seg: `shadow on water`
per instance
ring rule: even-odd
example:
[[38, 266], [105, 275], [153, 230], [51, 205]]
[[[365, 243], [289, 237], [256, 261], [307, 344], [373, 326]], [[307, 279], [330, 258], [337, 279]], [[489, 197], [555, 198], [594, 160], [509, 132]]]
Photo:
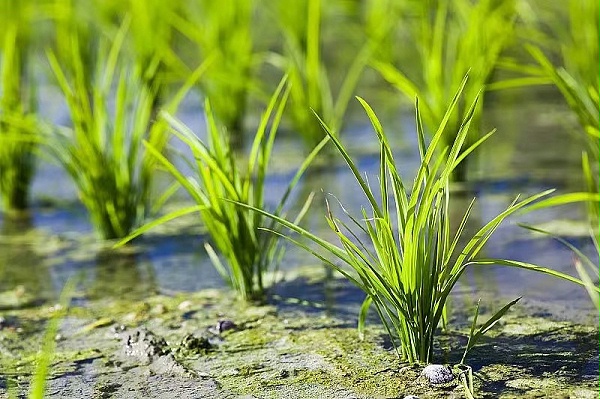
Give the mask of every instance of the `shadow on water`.
[[323, 278], [319, 279], [304, 277], [299, 277], [292, 280], [279, 282], [272, 290], [274, 298], [270, 299], [280, 310], [289, 311], [300, 309], [304, 312], [310, 314], [324, 313], [328, 315], [343, 319], [354, 320], [365, 297], [363, 291], [345, 280], [337, 277], [332, 273], [324, 273]]

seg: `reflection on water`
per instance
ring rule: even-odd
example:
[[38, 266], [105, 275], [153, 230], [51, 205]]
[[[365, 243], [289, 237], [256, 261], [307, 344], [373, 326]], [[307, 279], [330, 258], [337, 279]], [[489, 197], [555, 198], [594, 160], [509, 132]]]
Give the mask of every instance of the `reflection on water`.
[[107, 297], [119, 299], [133, 298], [137, 299], [142, 298], [146, 295], [151, 295], [157, 293], [157, 284], [154, 271], [149, 262], [141, 259], [141, 255], [136, 253], [124, 253], [106, 250], [101, 250], [94, 258], [94, 265], [91, 265], [89, 276], [85, 276], [84, 283], [84, 290], [87, 298], [93, 300]]
[[[0, 230], [1, 234], [0, 245], [0, 293], [7, 292], [15, 293], [14, 298], [7, 298], [5, 304], [0, 304], [0, 308], [15, 305], [27, 305], [44, 299], [51, 290], [51, 281], [49, 270], [44, 266], [43, 261], [31, 243], [24, 239], [32, 230], [32, 222], [31, 217], [17, 220], [2, 220]], [[13, 237], [17, 239], [11, 241]]]

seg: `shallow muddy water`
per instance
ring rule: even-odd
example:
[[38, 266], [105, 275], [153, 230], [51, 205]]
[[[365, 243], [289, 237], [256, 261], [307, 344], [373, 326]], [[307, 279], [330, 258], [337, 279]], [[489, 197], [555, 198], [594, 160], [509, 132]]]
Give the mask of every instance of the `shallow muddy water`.
[[[67, 339], [60, 350], [71, 355], [64, 360], [65, 372], [50, 382], [50, 397], [120, 397], [151, 376], [145, 397], [236, 397], [247, 394], [256, 397], [385, 397], [389, 394], [420, 393], [421, 397], [463, 397], [460, 388], [432, 393], [420, 386], [381, 388], [386, 378], [399, 379], [383, 368], [363, 381], [339, 371], [351, 366], [334, 361], [336, 352], [345, 350], [340, 340], [315, 355], [306, 345], [289, 344], [285, 321], [297, 317], [291, 326], [317, 339], [331, 339], [337, 328], [344, 328], [341, 340], [352, 340], [358, 310], [364, 295], [345, 281], [319, 267], [315, 259], [295, 248], [289, 248], [280, 269], [267, 312], [257, 318], [273, 325], [257, 329], [266, 335], [271, 331], [274, 341], [253, 347], [251, 337], [242, 334], [206, 363], [183, 362], [196, 373], [205, 373], [206, 378], [189, 380], [182, 376], [168, 377], [136, 366], [112, 369], [120, 345], [109, 330], [120, 324], [149, 326], [171, 344], [194, 326], [192, 322], [209, 325], [224, 315], [250, 322], [249, 313], [231, 311], [218, 299], [210, 298], [206, 314], [201, 301], [192, 305], [197, 313], [187, 314], [181, 305], [187, 293], [225, 287], [203, 250], [204, 236], [199, 218], [187, 217], [156, 229], [125, 249], [114, 251], [96, 239], [72, 184], [58, 167], [40, 160], [33, 191], [34, 209], [30, 220], [16, 223], [0, 219], [0, 312], [21, 322], [45, 319], [44, 307], [54, 302], [68, 278], [78, 275], [82, 280], [72, 303], [83, 314], [64, 321], [62, 330]], [[508, 392], [504, 397], [540, 397], [554, 388], [565, 397], [588, 397], [598, 382], [597, 313], [584, 289], [569, 283], [517, 269], [482, 266], [469, 269], [459, 282], [449, 306], [454, 327], [462, 331], [450, 345], [465, 344], [464, 330], [477, 300], [481, 296], [483, 312], [497, 310], [505, 301], [523, 296], [517, 307], [522, 319], [512, 317], [472, 358], [473, 368], [484, 377], [477, 384], [486, 397], [499, 397], [499, 392]], [[567, 129], [575, 122], [564, 107], [551, 99], [541, 103], [538, 97], [491, 97], [484, 126], [497, 127], [499, 132], [484, 146], [469, 172], [470, 182], [453, 191], [452, 218], [457, 224], [473, 196], [478, 198], [466, 231], [472, 233], [500, 212], [519, 194], [526, 196], [552, 187], [563, 193], [581, 188], [580, 145]], [[583, 206], [565, 206], [511, 218], [491, 239], [484, 252], [487, 257], [499, 257], [531, 262], [575, 275], [571, 250], [550, 238], [534, 235], [516, 225], [517, 221], [540, 226], [563, 236], [592, 258], [597, 257], [585, 226]], [[310, 192], [318, 193], [304, 224], [322, 237], [335, 238], [325, 223], [324, 193], [331, 193], [353, 212], [367, 203], [341, 158], [335, 155], [329, 164], [319, 164], [302, 179], [293, 200], [299, 205]], [[395, 156], [405, 177], [410, 182], [419, 164], [412, 112], [381, 115], [396, 150]], [[277, 141], [265, 198], [277, 201], [302, 158], [302, 143], [288, 131], [282, 131]], [[375, 181], [378, 168], [377, 146], [370, 126], [359, 113], [341, 136], [363, 172]], [[110, 317], [106, 326], [91, 330], [88, 340], [99, 352], [93, 355], [73, 332], [102, 317]], [[356, 356], [364, 372], [369, 352], [393, 362], [379, 339], [366, 344]], [[198, 131], [202, 124], [193, 102], [184, 106], [181, 118]], [[155, 308], [160, 300], [180, 310], [173, 320]], [[167, 206], [172, 209], [188, 201], [182, 193]], [[441, 357], [448, 363], [456, 362], [456, 348]], [[374, 317], [370, 318], [379, 338], [382, 333]], [[332, 384], [326, 383], [328, 373], [335, 376]], [[128, 387], [127, 379], [140, 380]], [[405, 378], [417, 378], [412, 370]], [[72, 355], [79, 344], [79, 355]], [[343, 213], [336, 205], [331, 210]], [[537, 368], [528, 365], [537, 361]]]
[[[138, 298], [146, 293], [188, 291], [223, 286], [220, 278], [210, 264], [202, 245], [207, 238], [202, 233], [200, 220], [193, 217], [171, 223], [139, 240], [128, 256], [114, 255], [96, 240], [84, 208], [78, 203], [75, 188], [58, 166], [40, 160], [33, 190], [34, 210], [30, 221], [17, 224], [2, 221], [0, 240], [0, 290], [11, 290], [20, 285], [44, 297], [55, 296], [69, 276], [82, 272], [92, 298], [101, 295]], [[467, 228], [471, 233], [503, 210], [516, 195], [528, 195], [550, 188], [565, 192], [577, 190], [582, 185], [579, 158], [580, 145], [568, 130], [573, 121], [567, 110], [556, 101], [539, 102], [542, 93], [519, 97], [509, 94], [489, 98], [484, 126], [497, 127], [498, 131], [482, 148], [469, 172], [471, 182], [453, 197], [453, 219], [457, 224], [473, 195], [478, 199]], [[574, 273], [572, 253], [561, 244], [549, 238], [536, 236], [517, 226], [516, 221], [540, 225], [567, 238], [585, 253], [594, 258], [593, 246], [585, 228], [585, 214], [582, 206], [563, 206], [512, 218], [491, 239], [485, 250], [486, 257], [502, 257], [536, 263], [569, 273]], [[469, 288], [483, 296], [521, 296], [557, 307], [558, 316], [568, 319], [591, 313], [592, 309], [584, 290], [565, 282], [519, 270], [495, 267], [480, 267], [469, 270], [461, 280], [466, 292]], [[296, 190], [295, 200], [298, 205], [312, 190], [317, 194], [305, 225], [322, 236], [333, 238], [325, 221], [324, 193], [332, 193], [351, 211], [358, 211], [366, 202], [352, 176], [338, 155], [328, 156], [332, 164], [318, 166], [309, 172]], [[267, 201], [276, 202], [302, 158], [302, 143], [288, 131], [282, 131], [277, 142], [266, 194]], [[396, 157], [406, 180], [411, 181], [419, 163], [411, 113], [381, 115], [396, 151]], [[375, 180], [378, 166], [377, 146], [370, 124], [360, 122], [346, 129], [342, 136], [363, 173]], [[282, 265], [284, 271], [316, 262], [310, 256], [290, 247]], [[202, 121], [193, 98], [182, 107], [181, 118], [202, 135]], [[186, 195], [180, 194], [171, 208], [186, 201]], [[359, 115], [352, 115], [352, 120], [361, 120]], [[353, 302], [361, 298], [340, 299]], [[321, 297], [301, 298], [312, 301]], [[174, 142], [176, 149], [182, 150], [181, 146]], [[343, 213], [334, 206], [334, 212]]]

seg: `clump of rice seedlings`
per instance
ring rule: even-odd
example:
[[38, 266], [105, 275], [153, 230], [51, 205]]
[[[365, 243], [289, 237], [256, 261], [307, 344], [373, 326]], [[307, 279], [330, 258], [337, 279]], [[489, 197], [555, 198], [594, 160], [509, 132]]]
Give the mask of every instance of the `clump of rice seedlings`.
[[[582, 166], [585, 179], [587, 192], [566, 193], [548, 198], [538, 202], [529, 209], [533, 210], [581, 202], [585, 202], [587, 209], [588, 220], [590, 232], [590, 236], [596, 252], [596, 262], [600, 253], [600, 231], [599, 226], [600, 214], [600, 195], [598, 191], [597, 173], [592, 175], [592, 168], [587, 153], [583, 153]], [[551, 232], [538, 228], [523, 224], [519, 225], [532, 231], [550, 236], [571, 250], [574, 254], [574, 266], [584, 284], [593, 303], [596, 308], [600, 308], [600, 299], [598, 295], [598, 287], [599, 265], [583, 253], [582, 251], [566, 240], [559, 236]]]
[[[596, 308], [600, 309], [600, 293], [597, 292], [596, 287], [600, 281], [600, 267], [597, 266], [588, 258], [582, 254], [576, 252], [581, 261], [575, 260], [575, 266], [580, 276]], [[591, 234], [596, 252], [600, 256], [600, 201], [587, 201], [588, 213], [588, 218], [590, 225]], [[586, 152], [583, 155], [583, 172], [588, 190], [591, 193], [600, 196], [600, 190], [598, 186], [597, 170], [592, 172], [592, 164]], [[597, 168], [600, 158], [595, 158], [595, 165]]]
[[[280, 7], [280, 25], [285, 41], [284, 57], [272, 55], [271, 62], [283, 70], [289, 75], [292, 86], [290, 98], [291, 112], [291, 118], [295, 129], [306, 142], [307, 148], [312, 149], [323, 139], [324, 133], [312, 114], [311, 109], [323, 116], [324, 120], [334, 128], [336, 132], [340, 131], [349, 101], [373, 50], [373, 43], [369, 40], [359, 49], [351, 64], [348, 68], [339, 88], [335, 88], [336, 96], [328, 78], [329, 71], [322, 57], [321, 44], [321, 31], [323, 7], [321, 0], [308, 0], [304, 2], [298, 2], [292, 7], [289, 2], [284, 2]], [[306, 23], [302, 26], [296, 21], [303, 21], [297, 15], [306, 15]]]
[[100, 44], [101, 36], [109, 34], [105, 28], [108, 24], [103, 24], [102, 12], [100, 6], [101, 2], [90, 0], [81, 1], [71, 0], [53, 0], [50, 4], [48, 16], [53, 25], [53, 35], [50, 47], [53, 55], [58, 61], [65, 75], [70, 78], [77, 76], [78, 84], [77, 91], [85, 91], [91, 100], [93, 96], [93, 88], [94, 76], [98, 61], [97, 57], [98, 53], [97, 49]]
[[[77, 187], [80, 198], [89, 213], [93, 226], [104, 239], [123, 238], [139, 225], [150, 209], [152, 181], [155, 159], [144, 149], [143, 142], [148, 140], [156, 151], [163, 151], [168, 138], [165, 123], [155, 123], [152, 119], [156, 90], [148, 86], [136, 68], [120, 59], [120, 52], [127, 30], [126, 20], [110, 47], [105, 42], [94, 57], [98, 60], [91, 77], [87, 74], [84, 59], [79, 52], [80, 46], [71, 46], [73, 53], [68, 59], [71, 63], [67, 69], [62, 67], [54, 53], [49, 54], [50, 64], [60, 87], [64, 94], [71, 114], [72, 128], [58, 128], [52, 136], [50, 148], [54, 156], [70, 175]], [[186, 92], [206, 68], [202, 64], [192, 75], [166, 107], [174, 111]]]
[[[259, 227], [265, 225], [266, 217], [238, 206], [229, 201], [239, 202], [249, 206], [262, 208], [266, 206], [264, 197], [265, 181], [275, 138], [290, 90], [284, 78], [273, 95], [261, 119], [246, 163], [239, 164], [228, 138], [218, 124], [208, 99], [205, 104], [208, 138], [206, 143], [202, 141], [186, 126], [168, 114], [162, 114], [168, 122], [174, 135], [189, 147], [194, 157], [187, 163], [193, 165], [195, 175], [187, 177], [149, 143], [146, 148], [176, 179], [192, 198], [197, 205], [172, 212], [141, 227], [120, 243], [121, 244], [160, 224], [186, 214], [199, 212], [203, 222], [212, 242], [204, 245], [214, 266], [221, 276], [237, 293], [241, 300], [258, 301], [264, 299], [266, 284], [264, 278], [267, 271], [273, 270], [281, 257], [283, 248], [276, 236], [259, 231]], [[325, 144], [324, 139], [305, 160], [290, 183], [274, 211], [275, 216], [281, 214], [291, 192], [308, 166]], [[296, 218], [296, 224], [300, 221], [308, 207], [308, 201]]]
[[147, 86], [157, 88], [157, 103], [159, 102], [167, 77], [167, 72], [175, 70], [186, 70], [178, 56], [173, 52], [172, 45], [173, 25], [171, 19], [179, 6], [179, 1], [145, 0], [129, 0], [129, 6], [131, 17], [131, 33], [137, 68], [141, 69], [139, 73]]
[[[586, 185], [591, 195], [598, 195], [598, 172], [600, 168], [600, 68], [596, 61], [600, 55], [600, 4], [592, 0], [573, 0], [569, 2], [568, 28], [558, 27], [554, 29], [554, 34], [561, 44], [560, 49], [563, 66], [555, 66], [539, 47], [529, 46], [528, 50], [540, 66], [544, 74], [549, 77], [560, 91], [569, 106], [576, 114], [582, 129], [586, 150], [583, 156], [583, 168]], [[555, 236], [554, 237], [576, 252], [578, 258], [575, 265], [595, 304], [600, 308], [600, 296], [594, 289], [593, 279], [590, 275], [598, 277], [598, 270], [588, 258], [567, 242]], [[587, 204], [590, 227], [595, 246], [599, 250], [598, 241], [600, 237], [600, 202], [592, 198]]]
[[244, 123], [248, 93], [254, 87], [253, 68], [260, 61], [254, 51], [254, 37], [253, 18], [255, 7], [255, 1], [226, 0], [221, 2], [204, 0], [195, 2], [184, 2], [180, 15], [176, 16], [173, 21], [175, 28], [197, 46], [197, 54], [202, 59], [213, 58], [213, 64], [200, 84], [201, 91], [210, 101], [216, 120], [225, 127], [237, 146], [242, 142]]
[[364, 18], [363, 28], [365, 33], [373, 43], [377, 43], [376, 49], [373, 53], [372, 60], [376, 60], [380, 62], [392, 62], [397, 51], [397, 42], [398, 38], [395, 34], [397, 28], [402, 25], [398, 23], [403, 13], [408, 12], [404, 9], [411, 5], [393, 0], [372, 0], [363, 3], [364, 8], [363, 12]]
[[[479, 265], [503, 265], [537, 271], [581, 284], [578, 279], [556, 271], [531, 264], [512, 260], [479, 258], [478, 254], [501, 223], [509, 216], [548, 194], [551, 190], [520, 200], [516, 198], [506, 209], [487, 223], [467, 242], [462, 234], [475, 200], [470, 204], [454, 236], [450, 234], [449, 206], [450, 202], [449, 183], [450, 175], [459, 163], [492, 134], [487, 134], [467, 148], [463, 149], [479, 96], [475, 97], [454, 136], [456, 140], [448, 148], [443, 140], [450, 126], [448, 122], [465, 84], [463, 80], [432, 139], [427, 147], [418, 101], [416, 107], [416, 120], [421, 164], [409, 193], [399, 172], [384, 129], [371, 108], [364, 100], [358, 98], [370, 119], [380, 144], [380, 168], [378, 178], [379, 193], [375, 192], [334, 134], [323, 124], [328, 136], [347, 163], [368, 201], [368, 209], [363, 208], [361, 216], [353, 216], [343, 209], [350, 221], [346, 222], [334, 216], [330, 208], [326, 217], [330, 227], [340, 240], [339, 246], [327, 241], [283, 218], [260, 209], [252, 208], [255, 212], [273, 219], [298, 234], [299, 238], [288, 237], [281, 232], [276, 232], [314, 255], [328, 265], [344, 275], [367, 295], [359, 316], [359, 328], [363, 328], [368, 308], [373, 304], [400, 357], [411, 363], [432, 361], [435, 332], [443, 317], [446, 302], [454, 286], [467, 267]], [[504, 307], [472, 334], [474, 342], [517, 301], [513, 301]], [[311, 241], [323, 250], [311, 248], [305, 241]], [[351, 271], [339, 264], [349, 266]], [[368, 244], [363, 237], [368, 237]]]
[[[548, 45], [547, 52], [552, 53], [555, 48], [554, 43], [560, 40], [559, 54], [562, 65], [558, 66], [552, 62], [542, 49], [546, 47], [528, 45], [527, 49], [540, 67], [539, 75], [547, 77], [559, 90], [569, 106], [578, 117], [584, 136], [586, 152], [591, 159], [593, 168], [597, 167], [600, 149], [600, 121], [599, 89], [600, 79], [597, 68], [600, 57], [600, 38], [598, 17], [599, 7], [598, 2], [587, 0], [572, 0], [568, 2], [569, 20], [568, 28], [560, 27], [555, 27], [548, 40], [552, 40], [552, 46]], [[598, 182], [596, 177], [593, 193], [598, 190]]]
[[32, 20], [28, 3], [4, 2], [0, 10], [0, 22], [3, 28], [0, 34], [0, 196], [2, 200], [2, 209], [8, 215], [18, 215], [26, 211], [29, 205], [29, 191], [35, 168], [34, 155], [36, 145], [40, 138], [36, 133], [35, 119], [36, 103], [35, 86], [28, 63], [32, 38], [29, 26]]
[[[475, 2], [468, 0], [421, 1], [416, 8], [417, 16], [403, 21], [401, 26], [410, 30], [412, 42], [418, 47], [418, 68], [413, 72], [401, 69], [388, 62], [374, 60], [371, 65], [392, 85], [412, 101], [416, 97], [420, 97], [421, 113], [426, 130], [433, 135], [445, 114], [446, 108], [465, 75], [469, 73], [470, 78], [464, 92], [464, 100], [459, 103], [456, 112], [450, 116], [448, 134], [442, 138], [444, 144], [450, 146], [455, 140], [454, 134], [459, 131], [462, 116], [475, 97], [480, 96], [474, 115], [472, 130], [467, 136], [467, 143], [472, 145], [477, 139], [476, 130], [478, 126], [483, 102], [483, 95], [478, 94], [481, 87], [489, 82], [503, 50], [513, 36], [516, 13], [514, 0], [483, 0]], [[453, 173], [453, 178], [458, 181], [465, 181], [467, 177], [467, 162], [460, 163]]]
[[185, 76], [192, 73], [175, 52], [174, 45], [174, 31], [173, 19], [181, 7], [181, 2], [177, 1], [148, 0], [128, 0], [124, 6], [119, 2], [108, 7], [100, 2], [97, 7], [104, 10], [105, 14], [112, 15], [113, 20], [122, 21], [130, 17], [130, 27], [126, 45], [128, 53], [144, 83], [155, 92], [153, 111], [157, 115], [165, 97], [167, 85], [180, 76]]

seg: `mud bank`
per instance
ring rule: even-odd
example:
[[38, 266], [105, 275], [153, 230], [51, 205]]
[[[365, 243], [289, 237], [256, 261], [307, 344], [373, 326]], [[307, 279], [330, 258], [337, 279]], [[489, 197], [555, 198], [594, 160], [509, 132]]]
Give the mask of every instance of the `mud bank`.
[[[250, 306], [239, 303], [230, 294], [220, 290], [206, 290], [193, 294], [155, 295], [140, 301], [97, 300], [78, 307], [76, 296], [67, 315], [62, 319], [47, 389], [47, 398], [239, 398], [403, 398], [411, 394], [423, 398], [463, 398], [464, 390], [457, 378], [443, 385], [432, 385], [420, 374], [424, 366], [410, 366], [399, 361], [379, 324], [370, 323], [365, 341], [358, 340], [355, 317], [332, 316], [312, 304], [278, 299], [267, 305]], [[530, 316], [536, 313], [522, 304], [504, 318], [471, 353], [466, 361], [473, 367], [476, 398], [596, 398], [598, 394], [598, 328], [565, 321], [553, 321], [546, 317]], [[47, 305], [20, 307], [12, 300], [0, 307], [0, 371], [0, 398], [8, 397], [7, 387], [23, 396], [28, 390], [45, 326], [54, 309]], [[467, 324], [458, 322], [459, 329], [442, 333], [436, 343], [436, 362], [451, 365], [460, 360], [467, 338]], [[461, 313], [456, 310], [454, 318], [461, 319]]]

